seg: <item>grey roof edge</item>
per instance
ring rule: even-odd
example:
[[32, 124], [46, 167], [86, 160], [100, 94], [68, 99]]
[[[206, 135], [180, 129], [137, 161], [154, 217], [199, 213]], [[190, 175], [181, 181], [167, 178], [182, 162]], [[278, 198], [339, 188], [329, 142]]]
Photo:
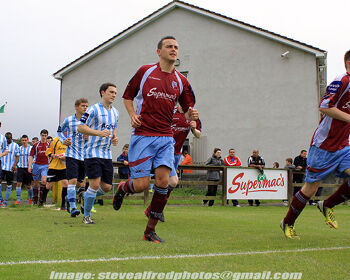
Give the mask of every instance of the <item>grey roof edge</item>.
[[327, 54], [327, 51], [321, 49], [313, 46], [293, 39], [267, 30], [226, 16], [185, 2], [177, 0], [170, 2], [119, 33], [76, 59], [60, 69], [53, 74], [54, 78], [58, 79], [62, 79], [63, 75], [71, 71], [83, 63], [107, 49], [125, 37], [135, 32], [144, 26], [148, 22], [152, 21], [166, 13], [177, 7], [183, 8], [215, 19], [219, 21], [228, 23], [240, 28], [280, 42], [303, 50], [310, 53], [314, 53], [316, 57], [322, 57], [326, 58]]

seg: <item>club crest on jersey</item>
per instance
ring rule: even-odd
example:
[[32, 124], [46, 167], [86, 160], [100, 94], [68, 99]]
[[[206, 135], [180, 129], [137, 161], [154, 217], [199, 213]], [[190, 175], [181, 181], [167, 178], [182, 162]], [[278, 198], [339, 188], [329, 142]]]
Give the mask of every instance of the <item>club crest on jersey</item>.
[[178, 89], [178, 85], [176, 81], [172, 81], [172, 88], [174, 89]]
[[88, 113], [84, 113], [80, 120], [82, 123], [86, 123], [87, 119], [88, 119], [89, 115]]

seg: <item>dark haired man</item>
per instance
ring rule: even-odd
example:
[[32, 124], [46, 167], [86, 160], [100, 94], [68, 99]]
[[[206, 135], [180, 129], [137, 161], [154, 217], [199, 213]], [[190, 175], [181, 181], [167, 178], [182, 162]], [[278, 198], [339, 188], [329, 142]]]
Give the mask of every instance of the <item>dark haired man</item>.
[[[175, 105], [178, 100], [188, 120], [198, 120], [198, 111], [194, 109], [195, 99], [191, 86], [185, 77], [175, 69], [175, 63], [177, 59], [179, 46], [174, 36], [166, 36], [159, 41], [156, 52], [159, 57], [159, 63], [151, 65], [143, 65], [130, 80], [123, 95], [125, 107], [129, 114], [133, 131], [130, 142], [129, 157], [130, 179], [120, 183], [114, 197], [113, 206], [115, 210], [119, 210], [121, 206], [126, 193], [142, 192], [149, 187], [151, 170], [154, 169], [155, 179], [155, 188], [150, 207], [148, 222], [142, 239], [158, 243], [165, 242], [154, 233], [156, 225], [161, 216], [167, 200], [169, 176], [174, 164], [174, 143], [171, 127]], [[136, 111], [133, 104], [134, 98], [136, 102]]]
[[[287, 214], [280, 225], [285, 237], [292, 239], [300, 239], [295, 231], [294, 226], [295, 221], [303, 210], [308, 201], [317, 191], [322, 181], [330, 175], [334, 173], [338, 177], [350, 177], [350, 148], [349, 144], [350, 124], [350, 50], [345, 53], [344, 60], [346, 72], [338, 77], [328, 86], [319, 106], [319, 111], [323, 114], [319, 124], [312, 138], [307, 161], [307, 165], [305, 177], [305, 182], [301, 190], [297, 192], [294, 196]], [[326, 223], [332, 228], [337, 229], [338, 224], [333, 213], [333, 207], [341, 203], [350, 198], [350, 180], [345, 180], [334, 194], [324, 201], [317, 202], [317, 206], [325, 218]]]
[[113, 173], [112, 153], [110, 148], [111, 144], [117, 145], [118, 141], [116, 134], [117, 125], [119, 117], [118, 110], [111, 105], [114, 101], [117, 93], [116, 85], [109, 83], [105, 83], [100, 86], [99, 93], [101, 97], [101, 102], [91, 106], [87, 110], [80, 119], [80, 123], [78, 127], [78, 132], [88, 135], [84, 150], [85, 148], [84, 162], [86, 173], [89, 179], [89, 187], [84, 194], [84, 214], [83, 223], [88, 224], [95, 224], [91, 218], [91, 210], [97, 196], [102, 195], [106, 192], [110, 191], [112, 187]]

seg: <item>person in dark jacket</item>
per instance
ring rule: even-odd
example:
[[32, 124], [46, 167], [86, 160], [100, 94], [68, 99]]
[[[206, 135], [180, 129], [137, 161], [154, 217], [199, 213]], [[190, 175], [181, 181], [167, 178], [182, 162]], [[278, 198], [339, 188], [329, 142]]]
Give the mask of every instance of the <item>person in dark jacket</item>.
[[[221, 149], [219, 148], [215, 148], [212, 156], [206, 161], [205, 165], [218, 166], [224, 166], [224, 162], [222, 158], [221, 157]], [[220, 181], [220, 171], [216, 170], [208, 170], [207, 173], [207, 180], [210, 181]], [[206, 196], [216, 196], [217, 190], [218, 185], [208, 185], [208, 190], [206, 194]], [[213, 206], [214, 202], [214, 200], [210, 200], [208, 206]], [[208, 200], [203, 200], [203, 205], [207, 205]]]
[[129, 144], [125, 144], [123, 147], [122, 153], [117, 159], [118, 162], [122, 162], [123, 163], [125, 167], [119, 167], [118, 170], [118, 174], [120, 179], [128, 179], [129, 175], [129, 169], [128, 154]]

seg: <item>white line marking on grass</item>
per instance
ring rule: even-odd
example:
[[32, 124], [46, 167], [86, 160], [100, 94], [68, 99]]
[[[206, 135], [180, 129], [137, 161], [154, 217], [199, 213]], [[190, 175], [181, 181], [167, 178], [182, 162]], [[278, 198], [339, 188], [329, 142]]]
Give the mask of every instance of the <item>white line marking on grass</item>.
[[257, 251], [251, 251], [220, 253], [196, 254], [180, 255], [158, 256], [145, 256], [125, 257], [121, 258], [121, 257], [106, 258], [88, 259], [66, 260], [39, 260], [29, 261], [7, 262], [0, 262], [0, 266], [14, 265], [27, 264], [48, 264], [71, 263], [98, 262], [122, 261], [139, 260], [162, 259], [192, 258], [214, 257], [229, 256], [250, 255], [267, 254], [290, 253], [311, 252], [318, 251], [322, 251], [345, 250], [350, 249], [350, 246], [346, 247], [340, 247], [318, 248], [290, 249], [291, 250], [279, 250]]

